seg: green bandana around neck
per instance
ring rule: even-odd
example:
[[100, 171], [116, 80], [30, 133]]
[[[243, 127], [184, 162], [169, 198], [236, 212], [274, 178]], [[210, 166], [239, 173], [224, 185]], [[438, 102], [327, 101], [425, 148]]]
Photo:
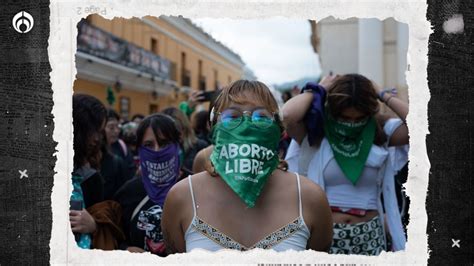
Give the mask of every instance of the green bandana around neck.
[[248, 117], [244, 117], [242, 123], [237, 127], [233, 129], [228, 129], [221, 123], [217, 123], [213, 128], [213, 134], [212, 138], [215, 146], [211, 155], [210, 159], [215, 168], [215, 170], [227, 184], [245, 203], [249, 207], [254, 207], [256, 201], [268, 179], [278, 165], [279, 161], [277, 149], [280, 137], [280, 130], [277, 124], [273, 122], [270, 127], [263, 129], [255, 126]]
[[363, 170], [375, 137], [376, 125], [375, 119], [371, 117], [363, 121], [354, 123], [338, 121], [331, 116], [326, 108], [324, 128], [325, 135], [332, 149], [336, 161], [347, 178], [355, 185], [360, 177]]

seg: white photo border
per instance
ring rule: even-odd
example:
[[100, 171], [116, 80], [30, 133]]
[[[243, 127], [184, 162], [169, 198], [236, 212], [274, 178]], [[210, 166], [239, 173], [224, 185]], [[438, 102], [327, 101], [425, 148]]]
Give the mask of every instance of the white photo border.
[[[427, 82], [428, 40], [432, 30], [426, 18], [427, 5], [426, 1], [399, 1], [381, 0], [359, 1], [337, 0], [301, 1], [250, 1], [196, 1], [188, 0], [174, 1], [170, 0], [144, 1], [131, 0], [117, 1], [110, 0], [86, 1], [53, 1], [50, 5], [50, 32], [48, 52], [52, 70], [50, 76], [53, 90], [54, 140], [58, 143], [57, 147], [54, 183], [51, 197], [53, 218], [50, 245], [50, 264], [226, 264], [255, 265], [259, 263], [290, 263], [315, 265], [325, 263], [354, 264], [426, 264], [429, 254], [426, 230], [427, 226], [426, 201], [430, 163], [427, 155], [425, 138], [428, 133], [427, 106], [430, 96]], [[244, 252], [225, 250], [214, 253], [199, 250], [186, 254], [177, 254], [162, 258], [149, 254], [131, 253], [124, 251], [81, 250], [75, 243], [68, 219], [69, 199], [72, 188], [70, 176], [73, 162], [72, 89], [76, 74], [75, 60], [77, 29], [77, 23], [91, 13], [85, 13], [86, 8], [108, 19], [119, 17], [129, 18], [134, 17], [169, 15], [181, 15], [188, 18], [207, 17], [211, 18], [256, 19], [279, 17], [312, 19], [318, 21], [330, 16], [340, 19], [346, 19], [352, 17], [385, 19], [391, 17], [400, 22], [408, 24], [409, 38], [407, 61], [409, 67], [406, 73], [408, 88], [410, 110], [407, 121], [410, 132], [409, 173], [405, 191], [410, 198], [410, 221], [408, 227], [408, 240], [405, 251], [383, 253], [377, 257], [333, 255], [312, 251], [296, 252], [292, 251], [282, 252], [255, 250]]]

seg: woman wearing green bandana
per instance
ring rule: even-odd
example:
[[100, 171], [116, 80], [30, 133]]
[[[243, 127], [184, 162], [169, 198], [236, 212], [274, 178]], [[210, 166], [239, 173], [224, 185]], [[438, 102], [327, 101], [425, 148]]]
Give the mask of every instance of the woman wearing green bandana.
[[[327, 92], [326, 99], [319, 99], [322, 106], [314, 107], [315, 98], [325, 94], [305, 92], [289, 100], [283, 108], [284, 121], [288, 129], [288, 133], [294, 140], [289, 149], [287, 157], [290, 169], [306, 174], [313, 181], [324, 189], [331, 207], [334, 224], [334, 234], [330, 253], [377, 255], [387, 248], [387, 236], [391, 237], [391, 251], [403, 250], [406, 242], [396, 200], [394, 185], [394, 168], [388, 150], [388, 146], [399, 146], [408, 144], [408, 129], [404, 121], [408, 112], [408, 105], [399, 99], [382, 91], [379, 87], [363, 76], [355, 74], [325, 77], [315, 89], [322, 89]], [[318, 112], [318, 107], [324, 122], [317, 127], [323, 127], [323, 136], [308, 136], [309, 128], [314, 125], [305, 125], [306, 112]], [[380, 123], [376, 117], [381, 104], [386, 104], [399, 118]], [[309, 146], [309, 137], [316, 140]], [[383, 191], [384, 207], [381, 201]]]
[[233, 83], [222, 91], [216, 100], [211, 114], [212, 138], [213, 146], [203, 168], [207, 170], [191, 176], [176, 184], [169, 192], [164, 207], [162, 225], [165, 242], [169, 253], [189, 252], [193, 249], [202, 249], [215, 251], [227, 248], [244, 251], [255, 248], [270, 249], [278, 251], [311, 249], [321, 251], [327, 251], [332, 241], [332, 227], [331, 212], [325, 195], [321, 188], [303, 176], [280, 169], [277, 148], [283, 127], [278, 114], [278, 106], [269, 89], [262, 82], [241, 80]]

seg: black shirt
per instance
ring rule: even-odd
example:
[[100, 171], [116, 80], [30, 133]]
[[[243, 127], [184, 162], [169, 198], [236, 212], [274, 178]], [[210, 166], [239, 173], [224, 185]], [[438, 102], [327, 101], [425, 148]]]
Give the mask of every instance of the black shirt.
[[206, 142], [200, 139], [197, 139], [197, 141], [184, 155], [184, 159], [183, 164], [181, 168], [183, 175], [179, 178], [182, 179], [193, 173], [192, 170], [194, 159], [197, 153], [201, 150], [209, 146]]
[[102, 177], [98, 171], [92, 168], [88, 167], [82, 167], [74, 170], [73, 175], [78, 175], [82, 176], [83, 180], [81, 184], [82, 189], [85, 208], [88, 208], [93, 205], [104, 200], [103, 189], [103, 184], [104, 182]]
[[117, 155], [109, 152], [105, 152], [102, 159], [100, 173], [104, 180], [104, 199], [108, 200], [112, 198], [115, 193], [126, 181], [130, 179], [127, 166], [123, 160]]
[[134, 162], [133, 155], [129, 149], [125, 152], [118, 140], [112, 144], [111, 145], [110, 149], [112, 153], [118, 155], [124, 162], [126, 166], [126, 170], [125, 174], [127, 178], [127, 180], [133, 178], [137, 169], [135, 164]]
[[[156, 204], [149, 199], [147, 199], [144, 203], [142, 202], [147, 195], [141, 180], [141, 177], [134, 177], [134, 178], [126, 182], [117, 192], [114, 197], [115, 200], [120, 203], [123, 213], [122, 219], [123, 229], [126, 236], [126, 243], [122, 243], [122, 249], [131, 246], [138, 247], [157, 255], [166, 256], [161, 227], [162, 206]], [[136, 208], [138, 210], [133, 218], [132, 216]]]

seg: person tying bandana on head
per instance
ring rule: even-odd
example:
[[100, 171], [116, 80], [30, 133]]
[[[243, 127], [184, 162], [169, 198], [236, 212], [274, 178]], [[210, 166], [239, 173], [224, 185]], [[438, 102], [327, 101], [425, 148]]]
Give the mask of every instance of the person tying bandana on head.
[[126, 236], [126, 242], [121, 244], [121, 249], [126, 249], [132, 252], [143, 252], [147, 251], [162, 256], [166, 256], [166, 250], [164, 245], [161, 224], [162, 208], [166, 197], [172, 186], [175, 185], [179, 175], [179, 134], [174, 120], [169, 116], [162, 114], [155, 114], [147, 117], [141, 122], [137, 130], [137, 144], [140, 161], [140, 175], [127, 182], [118, 190], [114, 197], [120, 204], [123, 210], [122, 222], [124, 231]]
[[278, 106], [269, 89], [262, 82], [239, 80], [224, 88], [217, 98], [211, 112], [212, 140], [214, 146], [205, 166], [206, 171], [192, 175], [173, 186], [169, 192], [164, 205], [162, 220], [162, 230], [168, 253], [176, 253], [189, 252], [194, 249], [202, 249], [213, 251], [224, 249], [233, 249], [244, 251], [255, 248], [270, 249], [278, 251], [311, 249], [321, 251], [327, 251], [332, 241], [332, 227], [331, 212], [325, 194], [320, 187], [305, 177], [279, 169], [278, 144], [283, 128], [278, 112]]
[[[290, 145], [287, 156], [289, 168], [307, 176], [315, 183], [321, 186], [326, 193], [331, 207], [334, 224], [333, 242], [329, 254], [342, 254], [378, 255], [383, 251], [396, 251], [405, 249], [406, 240], [397, 203], [394, 178], [396, 171], [388, 147], [402, 147], [408, 144], [408, 129], [405, 121], [408, 111], [408, 104], [389, 94], [367, 78], [358, 74], [348, 74], [341, 76], [326, 76], [319, 85], [308, 83], [301, 94], [290, 99], [283, 107], [284, 120], [290, 136], [294, 139]], [[382, 122], [378, 116], [381, 102], [391, 109], [398, 117]]]

